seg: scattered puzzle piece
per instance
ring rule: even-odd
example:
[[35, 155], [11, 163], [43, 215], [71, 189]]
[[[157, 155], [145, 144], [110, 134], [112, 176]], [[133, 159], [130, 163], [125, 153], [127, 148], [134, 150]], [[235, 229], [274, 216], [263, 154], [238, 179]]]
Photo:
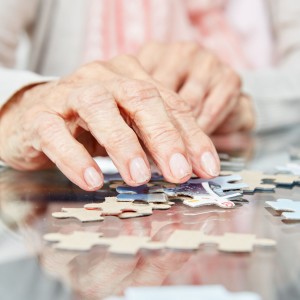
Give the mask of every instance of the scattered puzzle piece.
[[300, 165], [296, 163], [288, 163], [284, 166], [277, 166], [276, 169], [278, 172], [285, 172], [298, 176], [300, 176]]
[[168, 196], [173, 197], [187, 196], [191, 198], [189, 199], [185, 198], [183, 203], [191, 207], [197, 207], [209, 205], [216, 205], [222, 208], [232, 208], [236, 205], [225, 197], [219, 197], [210, 187], [208, 182], [197, 183], [193, 183], [187, 182], [189, 183], [182, 184], [172, 189], [164, 189], [164, 191]]
[[101, 221], [105, 219], [101, 216], [102, 212], [98, 210], [88, 210], [84, 208], [62, 208], [62, 212], [56, 212], [52, 213], [52, 216], [59, 219], [72, 218], [78, 219], [78, 220], [82, 222]]
[[289, 220], [299, 220], [300, 222], [300, 202], [289, 199], [279, 199], [276, 201], [266, 201], [266, 203], [276, 211], [280, 211], [283, 212], [282, 215], [284, 219]]
[[141, 200], [150, 203], [154, 203], [152, 202], [159, 203], [168, 202], [168, 197], [164, 194], [163, 193], [149, 194], [134, 194], [124, 193], [126, 194], [121, 194], [117, 195], [117, 200], [120, 201], [130, 201]]
[[57, 243], [53, 246], [57, 249], [68, 250], [80, 251], [89, 250], [94, 246], [101, 245], [108, 246], [108, 251], [112, 253], [123, 254], [129, 254], [133, 255], [137, 253], [140, 249], [159, 250], [164, 248], [164, 243], [156, 242], [151, 241], [150, 237], [128, 236], [121, 236], [110, 238], [103, 238], [101, 233], [75, 231], [71, 234], [52, 233], [44, 235], [44, 240]]
[[198, 178], [194, 179], [190, 179], [188, 182], [193, 184], [197, 184], [207, 182], [213, 183], [212, 184], [220, 186], [223, 191], [234, 190], [238, 190], [243, 189], [248, 187], [248, 185], [246, 181], [240, 182], [242, 179], [241, 175], [238, 172], [237, 174], [233, 174], [221, 176], [212, 179], [206, 180], [208, 179], [202, 179]]
[[123, 218], [135, 217], [151, 215], [153, 213], [153, 209], [157, 209], [162, 210], [169, 209], [173, 203], [172, 202], [158, 203], [148, 203], [144, 202], [142, 203], [117, 201], [117, 197], [107, 197], [105, 201], [100, 203], [91, 203], [84, 206], [87, 209], [100, 209], [103, 216], [107, 215], [116, 216]]
[[[231, 176], [236, 176], [240, 177], [240, 179], [235, 178], [235, 180], [239, 180], [246, 183], [247, 185], [244, 187], [242, 187], [242, 190], [247, 193], [253, 193], [256, 191], [274, 191], [276, 185], [272, 183], [264, 183], [263, 180], [272, 180], [277, 179], [272, 175], [267, 175], [260, 171], [248, 170], [242, 170], [241, 172], [235, 173], [231, 173], [230, 172]], [[234, 183], [237, 184], [239, 183]]]
[[84, 251], [89, 250], [95, 245], [97, 245], [97, 242], [103, 234], [101, 233], [81, 231], [75, 231], [71, 234], [53, 233], [49, 233], [45, 235], [44, 236], [44, 240], [48, 241], [49, 242], [55, 242], [54, 248], [66, 250], [73, 250]]
[[180, 230], [175, 230], [168, 239], [166, 243], [166, 247], [169, 248], [183, 250], [194, 250], [198, 249], [200, 245], [205, 244], [217, 244], [217, 248], [219, 251], [230, 252], [249, 252], [253, 251], [253, 246], [275, 246], [276, 244], [275, 240], [265, 239], [257, 239], [255, 235], [251, 234], [246, 234], [226, 233], [222, 236], [206, 235], [198, 231]]
[[231, 157], [230, 155], [222, 153], [219, 153], [220, 160], [221, 166], [221, 170], [235, 171], [239, 171], [245, 168], [246, 163], [244, 158], [240, 157]]

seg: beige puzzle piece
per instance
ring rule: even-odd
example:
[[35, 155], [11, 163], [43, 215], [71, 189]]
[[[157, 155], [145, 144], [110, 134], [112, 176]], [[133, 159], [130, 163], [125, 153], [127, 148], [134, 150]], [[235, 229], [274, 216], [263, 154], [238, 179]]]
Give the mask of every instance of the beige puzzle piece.
[[103, 213], [99, 210], [88, 210], [84, 208], [62, 208], [62, 212], [56, 212], [52, 213], [52, 216], [59, 219], [72, 218], [78, 219], [79, 221], [83, 222], [102, 221], [105, 219], [101, 216], [102, 214]]
[[44, 235], [44, 240], [55, 243], [54, 248], [64, 250], [81, 251], [90, 250], [94, 246], [100, 245], [104, 246], [108, 246], [108, 251], [112, 253], [121, 254], [128, 254], [133, 255], [137, 253], [140, 249], [159, 250], [164, 248], [164, 243], [151, 241], [150, 237], [128, 236], [121, 236], [110, 238], [102, 238], [102, 233], [86, 232], [75, 231], [71, 234], [52, 233]]
[[158, 210], [158, 209], [162, 210], [169, 209], [173, 203], [172, 202], [160, 203], [142, 203], [118, 201], [116, 197], [107, 197], [104, 202], [100, 203], [93, 203], [87, 204], [83, 207], [91, 210], [96, 209], [100, 209], [103, 216], [107, 215], [118, 216], [121, 218], [131, 218], [135, 217], [151, 215], [154, 209]]
[[263, 183], [263, 179], [275, 179], [277, 178], [273, 175], [267, 175], [260, 171], [248, 170], [243, 170], [239, 172], [222, 172], [221, 176], [222, 175], [240, 175], [242, 179], [241, 182], [243, 182], [247, 184], [249, 186], [242, 189], [245, 192], [254, 193], [252, 192], [259, 191], [272, 191], [275, 189], [276, 185], [272, 183], [273, 184], [269, 184]]
[[287, 174], [278, 174], [274, 175], [270, 174], [266, 174], [260, 171], [250, 170], [243, 170], [239, 172], [222, 172], [222, 175], [234, 175], [234, 174], [242, 176], [242, 182], [247, 183], [249, 187], [243, 189], [244, 192], [252, 193], [256, 191], [274, 191], [277, 185], [293, 186], [292, 185], [300, 182], [300, 176], [291, 175]]
[[169, 248], [183, 250], [194, 250], [198, 249], [200, 245], [207, 244], [216, 244], [219, 251], [228, 252], [249, 252], [253, 251], [253, 246], [276, 246], [276, 241], [269, 239], [257, 239], [255, 235], [251, 234], [226, 233], [222, 236], [206, 235], [198, 231], [180, 230], [175, 230], [168, 239], [166, 243], [166, 247]]

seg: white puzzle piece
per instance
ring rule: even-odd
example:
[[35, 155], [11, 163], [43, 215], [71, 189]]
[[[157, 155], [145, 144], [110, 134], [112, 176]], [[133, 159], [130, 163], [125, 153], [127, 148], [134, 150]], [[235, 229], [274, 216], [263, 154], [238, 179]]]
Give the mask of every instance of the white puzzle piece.
[[283, 219], [296, 221], [299, 220], [300, 222], [300, 202], [289, 199], [279, 199], [276, 201], [266, 201], [266, 203], [276, 211], [284, 212], [282, 213]]
[[101, 216], [102, 212], [98, 210], [88, 210], [84, 208], [62, 208], [62, 212], [56, 212], [52, 213], [52, 216], [59, 219], [72, 218], [78, 219], [79, 221], [84, 222], [101, 221], [105, 219]]

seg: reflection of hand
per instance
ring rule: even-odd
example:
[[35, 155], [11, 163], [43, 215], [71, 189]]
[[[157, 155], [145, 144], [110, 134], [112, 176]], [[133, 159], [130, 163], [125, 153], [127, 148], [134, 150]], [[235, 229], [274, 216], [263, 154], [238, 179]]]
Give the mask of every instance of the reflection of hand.
[[167, 87], [176, 92], [191, 105], [200, 125], [205, 132], [211, 134], [217, 131], [232, 131], [251, 130], [254, 125], [254, 116], [251, 101], [246, 97], [240, 94], [241, 82], [239, 76], [231, 69], [223, 64], [210, 52], [202, 48], [197, 43], [186, 42], [167, 44], [153, 42], [144, 46], [139, 53], [139, 58], [142, 64], [151, 75]]
[[143, 146], [149, 152], [164, 176], [168, 181], [177, 183], [186, 181], [192, 175], [192, 170], [199, 176], [207, 178], [218, 175], [219, 163], [213, 144], [200, 129], [191, 113], [190, 107], [174, 93], [162, 87], [151, 78], [133, 57], [121, 56], [105, 63], [97, 62], [84, 66], [68, 77], [57, 81], [30, 87], [16, 95], [4, 108], [2, 112], [0, 128], [0, 157], [13, 167], [21, 170], [39, 169], [49, 165], [51, 161], [72, 181], [85, 190], [96, 190], [104, 183], [101, 172], [90, 154], [102, 154], [106, 151], [114, 162], [126, 183], [130, 185], [137, 185], [147, 182], [150, 177], [150, 168]]

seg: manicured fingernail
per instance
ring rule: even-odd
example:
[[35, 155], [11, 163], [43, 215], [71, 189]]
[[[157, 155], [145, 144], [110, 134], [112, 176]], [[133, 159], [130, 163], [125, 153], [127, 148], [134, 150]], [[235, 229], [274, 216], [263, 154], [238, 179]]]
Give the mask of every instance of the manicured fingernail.
[[102, 179], [99, 173], [94, 167], [88, 167], [84, 172], [84, 177], [86, 182], [89, 187], [93, 189], [102, 185]]
[[185, 157], [180, 153], [176, 153], [171, 156], [169, 164], [170, 165], [170, 169], [172, 173], [173, 176], [178, 179], [181, 179], [189, 175], [191, 175], [192, 169], [191, 171], [191, 167]]
[[211, 152], [206, 152], [202, 155], [201, 159], [201, 163], [206, 173], [210, 175], [215, 177], [219, 175], [219, 166], [217, 160], [216, 160]]
[[132, 179], [138, 184], [141, 184], [149, 180], [151, 176], [150, 170], [147, 166], [143, 158], [139, 157], [134, 159], [133, 159], [130, 164], [130, 171]]

